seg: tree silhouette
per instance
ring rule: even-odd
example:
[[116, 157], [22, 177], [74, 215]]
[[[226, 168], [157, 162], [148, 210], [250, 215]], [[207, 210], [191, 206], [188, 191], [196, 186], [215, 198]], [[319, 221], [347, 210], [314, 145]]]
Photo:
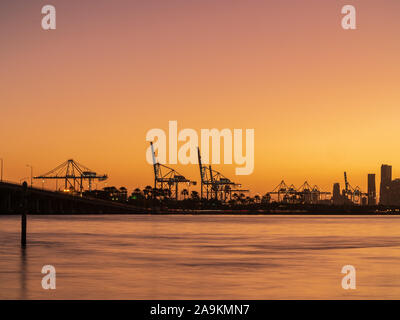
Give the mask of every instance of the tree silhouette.
[[197, 191], [192, 191], [191, 194], [191, 199], [194, 200], [199, 200], [199, 195]]
[[183, 189], [181, 192], [181, 194], [186, 201], [186, 197], [189, 195], [189, 191], [187, 189]]
[[149, 186], [147, 186], [143, 189], [143, 193], [146, 199], [150, 199], [151, 198], [153, 193], [153, 189], [152, 187], [148, 185]]

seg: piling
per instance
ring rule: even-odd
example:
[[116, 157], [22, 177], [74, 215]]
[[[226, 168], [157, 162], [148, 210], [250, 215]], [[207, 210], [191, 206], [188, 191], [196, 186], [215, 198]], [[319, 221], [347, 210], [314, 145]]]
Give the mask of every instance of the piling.
[[26, 215], [25, 211], [24, 211], [21, 216], [21, 247], [23, 247], [23, 249], [26, 245]]
[[27, 184], [25, 181], [22, 186], [23, 186], [22, 204], [21, 221], [21, 247], [24, 248], [26, 247], [26, 235], [27, 215], [26, 217], [27, 209]]

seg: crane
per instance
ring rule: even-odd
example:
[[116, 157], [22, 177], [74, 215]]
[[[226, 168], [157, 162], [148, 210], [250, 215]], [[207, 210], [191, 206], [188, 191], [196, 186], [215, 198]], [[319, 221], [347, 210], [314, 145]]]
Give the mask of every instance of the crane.
[[281, 194], [282, 194], [285, 196], [282, 198], [286, 201], [288, 198], [289, 188], [286, 184], [284, 180], [283, 180], [271, 191], [273, 192], [269, 192], [268, 195], [275, 194], [279, 195], [278, 196], [278, 202], [282, 201], [281, 200]]
[[[312, 186], [306, 181], [297, 189], [292, 183], [289, 187], [283, 179], [271, 192], [267, 193], [267, 195], [275, 194], [278, 195], [278, 202], [283, 201], [283, 202], [298, 203], [311, 203], [315, 204], [321, 200], [321, 196], [325, 196], [330, 194], [330, 192], [321, 191], [317, 185]], [[283, 195], [283, 198], [280, 197]]]
[[96, 180], [103, 181], [109, 177], [106, 175], [97, 175], [97, 173], [90, 169], [80, 164], [72, 159], [69, 159], [61, 164], [55, 168], [46, 173], [39, 176], [34, 177], [34, 179], [51, 180], [64, 180], [64, 192], [74, 192], [78, 190], [82, 194], [84, 187], [83, 183], [87, 179], [89, 186], [89, 191], [93, 190], [92, 189], [92, 181]]
[[201, 199], [205, 198], [204, 197], [204, 193], [206, 193], [206, 199], [209, 200], [210, 198], [213, 199], [226, 201], [226, 195], [229, 194], [229, 198], [231, 199], [232, 192], [237, 192], [246, 193], [250, 190], [241, 189], [241, 184], [236, 183], [227, 178], [219, 172], [212, 169], [211, 164], [207, 165], [203, 165], [201, 158], [200, 148], [198, 146], [198, 162], [200, 171], [201, 183]]
[[351, 203], [356, 203], [361, 204], [362, 198], [364, 196], [368, 196], [368, 194], [361, 191], [360, 187], [358, 186], [357, 186], [353, 188], [348, 181], [347, 174], [348, 173], [344, 172], [345, 188], [343, 191], [343, 194], [346, 200], [353, 202]]
[[161, 192], [165, 196], [178, 200], [179, 191], [178, 193], [180, 183], [185, 183], [189, 186], [192, 185], [196, 185], [196, 181], [192, 181], [186, 178], [175, 170], [158, 162], [157, 162], [154, 150], [153, 142], [150, 142], [153, 163], [154, 175], [154, 188], [153, 197], [155, 194], [155, 192]]

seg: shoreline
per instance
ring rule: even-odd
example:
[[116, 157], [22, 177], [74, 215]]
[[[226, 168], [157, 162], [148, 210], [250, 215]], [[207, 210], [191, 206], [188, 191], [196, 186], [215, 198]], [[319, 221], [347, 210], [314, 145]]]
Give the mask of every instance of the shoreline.
[[[237, 210], [180, 210], [158, 211], [144, 211], [142, 212], [120, 212], [116, 213], [98, 212], [66, 212], [62, 213], [58, 212], [52, 213], [40, 213], [36, 212], [26, 214], [29, 216], [82, 216], [87, 215], [94, 216], [105, 215], [109, 216], [116, 215], [153, 215], [157, 216], [162, 215], [168, 216], [169, 215], [207, 215], [230, 216], [234, 215], [239, 216], [399, 216], [400, 212], [387, 211], [369, 212], [350, 212], [344, 211], [322, 212], [298, 211], [270, 210], [257, 210], [253, 211]], [[0, 216], [20, 216], [22, 213], [17, 213], [0, 213]]]

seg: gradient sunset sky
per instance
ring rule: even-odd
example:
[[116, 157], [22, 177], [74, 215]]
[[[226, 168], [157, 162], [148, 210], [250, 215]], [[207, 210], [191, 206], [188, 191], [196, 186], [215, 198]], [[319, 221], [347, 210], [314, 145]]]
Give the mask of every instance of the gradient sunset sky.
[[[96, 171], [110, 175], [108, 186], [142, 187], [153, 184], [153, 169], [145, 160], [146, 132], [153, 128], [168, 129], [168, 120], [177, 120], [180, 129], [229, 128], [255, 128], [255, 169], [252, 175], [235, 177], [235, 165], [214, 166], [226, 175], [256, 193], [268, 192], [282, 180], [299, 186], [306, 180], [330, 192], [334, 182], [343, 182], [343, 171], [347, 171], [351, 185], [366, 189], [367, 173], [376, 173], [378, 183], [380, 164], [393, 164], [394, 177], [400, 176], [399, 126], [400, 112], [400, 0], [329, 1], [315, 0], [234, 1], [216, 0], [69, 1], [65, 0], [40, 1], [4, 0], [0, 4], [0, 95], [1, 99], [0, 158], [4, 159], [5, 179], [17, 182], [30, 174], [26, 164], [34, 166], [34, 175], [46, 172], [70, 157]], [[57, 30], [44, 32], [41, 27], [41, 7], [47, 4], [55, 5], [57, 12]], [[357, 8], [357, 30], [343, 30], [341, 26], [341, 7], [348, 3]], [[199, 171], [196, 165], [174, 166], [187, 177], [199, 181]]]

